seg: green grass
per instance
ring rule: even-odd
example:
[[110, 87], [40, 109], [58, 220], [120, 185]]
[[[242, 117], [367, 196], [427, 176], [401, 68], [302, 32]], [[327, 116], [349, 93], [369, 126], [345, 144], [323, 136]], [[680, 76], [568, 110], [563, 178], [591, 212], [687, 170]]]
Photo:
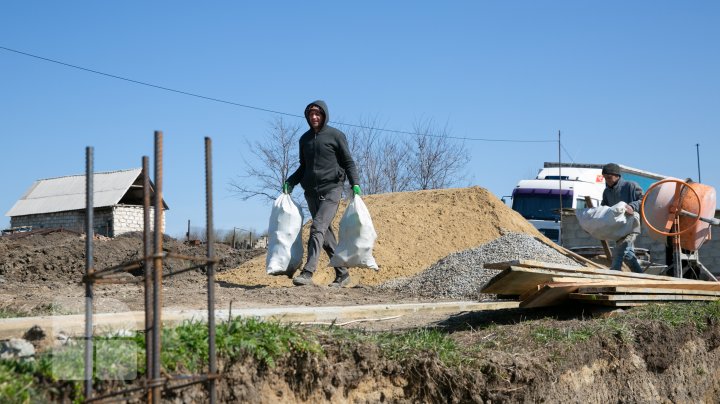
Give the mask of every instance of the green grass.
[[29, 317], [47, 315], [58, 315], [73, 314], [72, 312], [65, 309], [60, 305], [56, 303], [45, 303], [37, 306], [31, 310], [26, 310], [7, 307], [0, 307], [0, 318], [8, 318]]
[[10, 307], [0, 307], [0, 318], [9, 318], [26, 317], [33, 316], [32, 311], [24, 310], [19, 309]]
[[633, 317], [640, 319], [658, 321], [662, 322], [672, 327], [678, 327], [692, 324], [699, 331], [703, 331], [709, 326], [708, 319], [720, 319], [720, 301], [713, 302], [694, 302], [670, 304], [653, 304], [637, 308], [631, 312]]
[[349, 330], [331, 326], [323, 330], [335, 340], [350, 342], [370, 343], [378, 346], [382, 355], [391, 360], [399, 360], [416, 356], [417, 354], [431, 352], [438, 355], [439, 359], [448, 366], [458, 365], [471, 360], [462, 353], [456, 342], [445, 333], [436, 329], [428, 328], [399, 332], [388, 332], [372, 333], [354, 330]]
[[[266, 366], [274, 366], [279, 358], [291, 352], [318, 354], [322, 351], [316, 336], [306, 329], [297, 326], [275, 322], [265, 322], [255, 319], [235, 319], [228, 322], [219, 323], [216, 329], [217, 357], [234, 361], [246, 355], [250, 355]], [[84, 345], [81, 341], [75, 340], [63, 347], [37, 355], [36, 361], [0, 361], [0, 403], [43, 402], [36, 386], [41, 382], [57, 385], [67, 383], [72, 384], [76, 400], [82, 400], [82, 381], [84, 374]], [[94, 379], [96, 383], [105, 380], [134, 380], [145, 374], [144, 334], [137, 332], [132, 337], [98, 336], [93, 339], [95, 368]], [[177, 327], [163, 329], [161, 362], [164, 370], [169, 373], [196, 373], [205, 370], [208, 362], [208, 325], [200, 322], [186, 322]]]
[[[271, 367], [275, 366], [277, 359], [290, 352], [318, 353], [322, 352], [316, 338], [306, 330], [290, 324], [283, 324], [275, 321], [267, 322], [252, 318], [236, 318], [231, 321], [219, 323], [216, 329], [216, 349], [218, 356], [233, 362], [243, 355], [250, 355], [263, 364]], [[206, 324], [198, 322], [186, 322], [175, 328], [163, 330], [163, 350], [161, 358], [163, 368], [171, 372], [187, 370], [195, 373], [208, 363], [208, 332]], [[136, 341], [142, 346], [144, 339], [140, 338]]]
[[0, 400], [4, 403], [19, 403], [42, 402], [42, 395], [35, 389], [34, 385], [35, 379], [31, 370], [23, 368], [18, 362], [1, 360], [0, 363]]

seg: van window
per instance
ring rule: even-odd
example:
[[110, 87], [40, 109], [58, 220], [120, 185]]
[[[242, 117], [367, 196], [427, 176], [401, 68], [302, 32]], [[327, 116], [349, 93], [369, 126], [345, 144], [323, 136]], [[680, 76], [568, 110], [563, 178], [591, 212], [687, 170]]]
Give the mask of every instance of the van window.
[[[559, 195], [539, 194], [515, 194], [513, 200], [512, 209], [520, 213], [524, 218], [532, 220], [560, 220], [559, 210], [560, 200]], [[572, 205], [572, 195], [562, 195], [562, 202], [563, 208], [570, 208]]]

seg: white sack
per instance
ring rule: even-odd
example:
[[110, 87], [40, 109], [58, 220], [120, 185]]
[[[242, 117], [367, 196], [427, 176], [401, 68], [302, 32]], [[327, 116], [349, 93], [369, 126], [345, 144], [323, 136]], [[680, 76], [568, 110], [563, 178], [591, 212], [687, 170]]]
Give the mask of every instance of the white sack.
[[627, 204], [624, 202], [620, 202], [613, 206], [602, 206], [585, 209], [580, 209], [576, 211], [576, 216], [581, 227], [592, 236], [600, 240], [608, 240], [615, 241], [631, 233], [640, 233], [640, 217], [636, 211], [632, 216], [625, 215], [625, 208]]
[[352, 200], [346, 209], [340, 221], [339, 228], [339, 240], [334, 255], [330, 261], [330, 266], [335, 267], [351, 267], [370, 268], [378, 270], [379, 268], [372, 254], [374, 243], [377, 237], [368, 209], [362, 200], [358, 195], [354, 195]]
[[289, 194], [282, 193], [274, 202], [272, 207], [268, 229], [268, 244], [266, 264], [266, 270], [269, 275], [291, 275], [302, 265], [303, 251], [301, 232], [303, 218], [300, 210]]

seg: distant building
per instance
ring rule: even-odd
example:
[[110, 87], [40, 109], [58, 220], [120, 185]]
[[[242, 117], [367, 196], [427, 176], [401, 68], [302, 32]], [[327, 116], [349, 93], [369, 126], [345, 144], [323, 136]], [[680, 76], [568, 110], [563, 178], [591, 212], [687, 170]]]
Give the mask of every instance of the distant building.
[[268, 244], [268, 237], [266, 236], [260, 236], [255, 242], [253, 247], [256, 249], [262, 249], [267, 248]]
[[[83, 232], [85, 228], [86, 186], [85, 174], [37, 180], [5, 215], [10, 217], [11, 228], [30, 226], [34, 229], [47, 228], [59, 228]], [[99, 173], [94, 173], [94, 233], [111, 237], [130, 232], [143, 230], [143, 179], [141, 175], [142, 169], [133, 169]], [[153, 206], [154, 192], [154, 184], [151, 183], [151, 197], [150, 220], [154, 224], [154, 210]], [[168, 211], [168, 207], [163, 200], [163, 209]], [[163, 216], [162, 229], [164, 233], [165, 224]]]

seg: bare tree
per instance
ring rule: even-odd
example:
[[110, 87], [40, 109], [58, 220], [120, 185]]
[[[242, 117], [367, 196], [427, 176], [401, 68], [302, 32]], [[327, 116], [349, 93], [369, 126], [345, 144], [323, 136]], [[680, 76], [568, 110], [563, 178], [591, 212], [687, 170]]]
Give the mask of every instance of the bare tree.
[[421, 190], [445, 188], [459, 181], [464, 177], [462, 171], [469, 161], [469, 154], [464, 144], [453, 141], [450, 137], [447, 126], [440, 128], [431, 120], [420, 120], [414, 126], [415, 137], [410, 141], [411, 156], [409, 163], [409, 170], [412, 177], [411, 184], [412, 188]]
[[407, 144], [394, 139], [384, 144], [381, 151], [381, 158], [385, 159], [384, 166], [384, 173], [386, 177], [386, 192], [402, 192], [410, 189], [411, 178], [408, 169], [409, 157]]
[[244, 201], [254, 197], [263, 197], [272, 202], [277, 196], [278, 192], [290, 174], [290, 169], [298, 165], [298, 144], [301, 128], [299, 124], [291, 125], [284, 121], [282, 117], [277, 117], [270, 125], [267, 138], [263, 142], [257, 141], [253, 143], [247, 142], [247, 148], [254, 156], [256, 161], [248, 161], [244, 156], [245, 173], [230, 182], [230, 189]]
[[349, 146], [358, 169], [364, 193], [369, 194], [404, 191], [408, 189], [409, 179], [406, 169], [407, 153], [407, 146], [396, 138], [382, 132], [379, 127], [377, 119], [365, 119], [360, 121], [360, 125], [347, 128]]

